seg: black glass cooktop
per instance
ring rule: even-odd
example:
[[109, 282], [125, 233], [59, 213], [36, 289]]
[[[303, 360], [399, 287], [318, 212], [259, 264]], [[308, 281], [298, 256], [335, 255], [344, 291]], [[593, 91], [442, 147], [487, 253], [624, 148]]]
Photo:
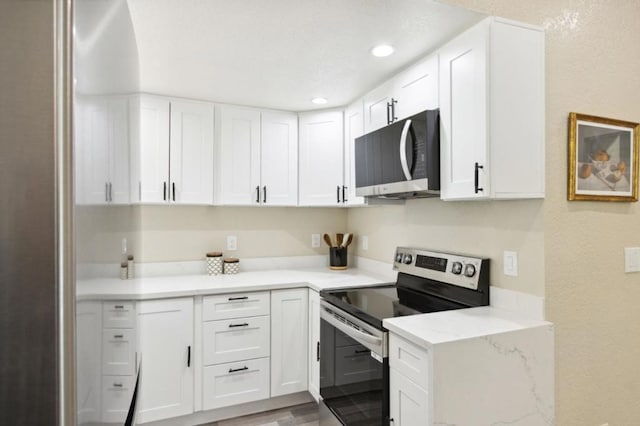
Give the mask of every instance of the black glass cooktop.
[[413, 291], [402, 287], [397, 287], [395, 283], [361, 288], [352, 288], [323, 290], [319, 293], [326, 301], [348, 312], [378, 329], [382, 329], [382, 319], [424, 313], [464, 308], [466, 306], [447, 300]]

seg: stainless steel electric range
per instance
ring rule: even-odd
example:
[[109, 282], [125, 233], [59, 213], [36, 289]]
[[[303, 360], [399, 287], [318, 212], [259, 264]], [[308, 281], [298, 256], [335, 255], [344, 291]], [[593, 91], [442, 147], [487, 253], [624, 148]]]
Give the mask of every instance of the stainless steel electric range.
[[320, 385], [320, 426], [369, 426], [390, 425], [389, 408], [388, 332], [381, 326], [384, 318], [489, 305], [489, 260], [485, 258], [437, 252], [411, 248], [400, 247], [396, 250], [393, 269], [399, 272], [395, 283], [367, 287], [321, 290]]

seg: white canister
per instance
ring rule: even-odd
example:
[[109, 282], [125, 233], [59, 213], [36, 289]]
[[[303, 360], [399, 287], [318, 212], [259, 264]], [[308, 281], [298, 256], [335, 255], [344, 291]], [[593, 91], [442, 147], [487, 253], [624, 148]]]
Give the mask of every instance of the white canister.
[[223, 273], [223, 261], [221, 252], [211, 252], [206, 254], [206, 266], [208, 275], [218, 275]]
[[128, 255], [127, 258], [127, 279], [133, 279], [134, 277], [134, 256], [132, 255]]
[[127, 262], [122, 262], [120, 268], [120, 279], [122, 280], [126, 280], [127, 278], [128, 270], [128, 266]]
[[237, 274], [239, 271], [239, 259], [235, 258], [225, 258], [224, 261], [224, 274]]

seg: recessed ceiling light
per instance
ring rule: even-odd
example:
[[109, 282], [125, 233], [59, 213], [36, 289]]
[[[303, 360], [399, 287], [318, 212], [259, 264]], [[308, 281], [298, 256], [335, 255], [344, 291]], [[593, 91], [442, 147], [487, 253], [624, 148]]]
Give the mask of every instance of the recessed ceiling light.
[[371, 54], [377, 57], [385, 57], [390, 55], [394, 52], [394, 48], [390, 45], [383, 44], [379, 45], [378, 45], [371, 49]]
[[312, 99], [311, 102], [318, 105], [323, 105], [327, 103], [328, 101], [326, 98], [322, 97], [316, 97]]

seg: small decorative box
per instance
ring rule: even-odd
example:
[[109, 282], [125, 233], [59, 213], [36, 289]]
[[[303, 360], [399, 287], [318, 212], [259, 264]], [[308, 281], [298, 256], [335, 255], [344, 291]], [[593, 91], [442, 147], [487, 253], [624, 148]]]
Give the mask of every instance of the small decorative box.
[[225, 258], [224, 261], [224, 274], [237, 274], [239, 271], [239, 259], [235, 258]]
[[208, 275], [218, 275], [223, 273], [223, 267], [222, 252], [211, 252], [206, 254], [206, 266]]

